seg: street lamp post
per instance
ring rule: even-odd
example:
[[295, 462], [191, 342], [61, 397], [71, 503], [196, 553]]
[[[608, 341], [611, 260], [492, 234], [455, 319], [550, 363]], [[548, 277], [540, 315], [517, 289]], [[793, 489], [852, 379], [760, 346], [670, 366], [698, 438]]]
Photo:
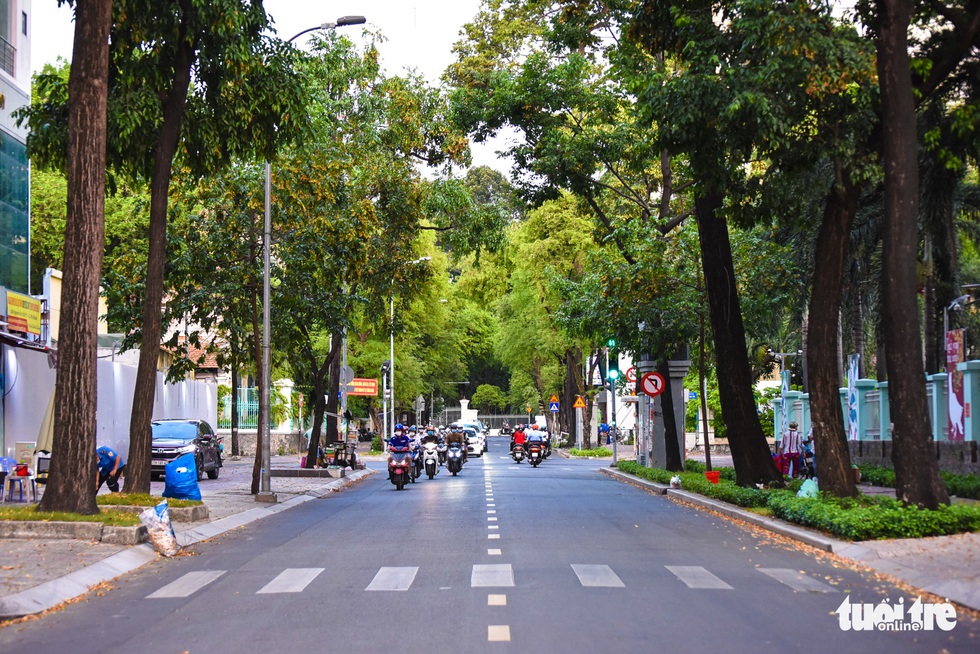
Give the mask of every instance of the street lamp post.
[[[390, 370], [391, 378], [389, 386], [391, 397], [391, 406], [392, 418], [390, 422], [390, 429], [389, 438], [394, 436], [394, 427], [397, 422], [396, 417], [396, 406], [394, 386], [395, 368], [394, 345], [394, 277], [392, 277], [391, 286], [390, 309]], [[432, 260], [430, 255], [401, 264], [404, 266], [416, 264]]]
[[[271, 321], [270, 308], [271, 198], [271, 164], [266, 160], [265, 165], [263, 256], [263, 314], [261, 372], [262, 387], [260, 397], [260, 416], [259, 433], [262, 441], [260, 489], [255, 499], [259, 501], [273, 503], [277, 502], [277, 497], [271, 490], [271, 468], [270, 389], [271, 378], [270, 369], [270, 325]], [[328, 22], [302, 31], [287, 40], [288, 44], [304, 34], [321, 29], [333, 29], [340, 26], [363, 24], [366, 19], [362, 16], [344, 16], [333, 22]]]

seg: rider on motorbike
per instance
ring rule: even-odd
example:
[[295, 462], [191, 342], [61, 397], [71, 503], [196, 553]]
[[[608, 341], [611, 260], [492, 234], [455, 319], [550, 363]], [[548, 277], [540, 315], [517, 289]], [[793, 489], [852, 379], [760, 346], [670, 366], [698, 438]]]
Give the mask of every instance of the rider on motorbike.
[[454, 424], [449, 426], [450, 431], [446, 438], [447, 445], [450, 445], [455, 442], [461, 444], [464, 462], [467, 457], [467, 446], [466, 439], [459, 425]]
[[524, 430], [524, 425], [518, 425], [516, 426], [512, 436], [510, 450], [512, 453], [518, 444], [523, 447], [526, 440], [526, 434]]

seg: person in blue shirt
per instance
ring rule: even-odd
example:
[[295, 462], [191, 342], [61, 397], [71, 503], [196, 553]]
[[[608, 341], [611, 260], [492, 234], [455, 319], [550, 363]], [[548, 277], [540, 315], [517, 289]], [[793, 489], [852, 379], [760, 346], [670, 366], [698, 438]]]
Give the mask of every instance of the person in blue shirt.
[[98, 472], [97, 493], [104, 482], [112, 493], [120, 492], [119, 483], [119, 478], [124, 474], [125, 464], [123, 457], [112, 449], [106, 446], [102, 446], [97, 449], [98, 462]]
[[389, 441], [389, 447], [396, 450], [409, 448], [411, 444], [411, 440], [409, 436], [405, 434], [403, 426], [400, 423], [395, 426], [394, 434]]

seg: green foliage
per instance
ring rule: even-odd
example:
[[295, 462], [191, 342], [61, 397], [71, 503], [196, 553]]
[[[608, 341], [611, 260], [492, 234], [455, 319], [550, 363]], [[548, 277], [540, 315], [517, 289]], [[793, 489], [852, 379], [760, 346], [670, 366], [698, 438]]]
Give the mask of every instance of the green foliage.
[[488, 384], [482, 384], [477, 387], [471, 398], [471, 403], [474, 408], [483, 413], [495, 414], [500, 412], [507, 404], [506, 396], [499, 387]]
[[904, 506], [896, 500], [882, 497], [875, 502], [863, 504], [838, 500], [824, 494], [818, 499], [798, 498], [786, 491], [771, 494], [768, 505], [775, 517], [818, 529], [848, 540], [864, 540], [890, 538], [913, 538], [961, 533], [980, 530], [980, 508], [966, 505], [941, 506], [936, 510], [920, 509], [914, 506]]
[[377, 452], [382, 452], [384, 448], [384, 445], [381, 434], [376, 434], [372, 440], [370, 449], [372, 453]]
[[595, 448], [586, 450], [582, 449], [574, 448], [569, 449], [568, 452], [571, 456], [580, 457], [595, 457], [599, 458], [610, 457], [612, 456], [612, 450], [604, 447]]
[[[142, 493], [112, 493], [108, 494], [97, 495], [96, 501], [99, 506], [135, 506], [148, 507], [155, 506], [164, 501], [164, 498]], [[188, 507], [204, 504], [199, 500], [178, 499], [166, 498], [169, 507]]]
[[35, 510], [34, 506], [27, 506], [13, 507], [9, 505], [0, 506], [0, 520], [31, 521], [38, 521], [51, 522], [55, 521], [70, 522], [98, 522], [112, 526], [137, 526], [141, 524], [138, 515], [131, 512], [111, 509], [103, 509], [98, 514], [87, 515], [65, 512], [40, 512]]
[[[912, 538], [980, 531], [980, 507], [965, 505], [943, 506], [934, 511], [904, 506], [899, 501], [889, 498], [862, 496], [856, 499], [837, 498], [821, 493], [818, 498], [796, 498], [799, 482], [783, 490], [739, 487], [726, 479], [714, 485], [703, 476], [703, 463], [699, 471], [680, 473], [683, 489], [747, 508], [768, 508], [773, 516], [786, 521], [817, 529], [848, 540], [866, 540], [888, 538]], [[624, 472], [666, 485], [675, 474], [665, 470], [647, 468], [633, 461], [620, 461], [618, 468]], [[688, 461], [684, 464], [691, 470], [700, 468], [696, 462]]]
[[[958, 474], [941, 470], [940, 475], [950, 494], [957, 497], [980, 500], [980, 477], [972, 474]], [[891, 488], [895, 488], [895, 473], [893, 469], [867, 464], [859, 464], [858, 467], [861, 472], [862, 480], [872, 485]]]

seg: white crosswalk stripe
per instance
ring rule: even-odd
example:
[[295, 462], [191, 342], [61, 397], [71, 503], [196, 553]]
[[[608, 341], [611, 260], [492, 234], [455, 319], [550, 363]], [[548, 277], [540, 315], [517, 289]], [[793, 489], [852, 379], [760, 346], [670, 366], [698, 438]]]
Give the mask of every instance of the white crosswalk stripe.
[[417, 567], [382, 567], [375, 576], [371, 583], [364, 589], [368, 591], [406, 591], [411, 587], [419, 568]]
[[795, 569], [775, 568], [759, 568], [758, 571], [790, 587], [795, 591], [808, 592], [833, 593], [838, 591], [826, 583], [817, 580]]
[[701, 566], [664, 566], [690, 588], [695, 589], [732, 589], [732, 587], [722, 580]]
[[256, 593], [260, 594], [295, 593], [302, 592], [318, 575], [324, 571], [324, 568], [294, 568], [285, 570]]
[[583, 564], [570, 564], [583, 587], [614, 587], [623, 588], [625, 585], [616, 573], [607, 565]]
[[511, 564], [479, 564], [472, 567], [471, 580], [471, 587], [512, 587], [515, 585], [513, 571]]
[[[226, 574], [226, 570], [206, 570], [188, 573], [148, 595], [147, 599], [185, 598], [194, 594]], [[324, 572], [324, 568], [286, 568], [255, 592], [262, 595], [304, 592], [317, 577]], [[840, 590], [802, 571], [788, 568], [757, 568], [757, 570], [796, 592], [835, 593]], [[385, 567], [379, 569], [364, 591], [407, 591], [412, 587], [419, 571], [419, 566]], [[624, 581], [609, 565], [576, 563], [569, 564], [583, 588], [627, 588]], [[512, 564], [476, 564], [471, 567], [470, 588], [515, 587], [515, 573]], [[732, 586], [702, 566], [663, 566], [690, 589], [732, 589]], [[501, 556], [502, 549], [492, 547], [487, 549], [488, 556]], [[500, 540], [499, 533], [488, 533], [488, 540]], [[488, 525], [488, 529], [495, 530], [496, 525]]]
[[227, 571], [221, 570], [216, 570], [212, 571], [198, 571], [187, 573], [173, 582], [164, 586], [148, 596], [147, 599], [170, 598], [181, 598], [188, 597], [205, 586], [222, 576]]

